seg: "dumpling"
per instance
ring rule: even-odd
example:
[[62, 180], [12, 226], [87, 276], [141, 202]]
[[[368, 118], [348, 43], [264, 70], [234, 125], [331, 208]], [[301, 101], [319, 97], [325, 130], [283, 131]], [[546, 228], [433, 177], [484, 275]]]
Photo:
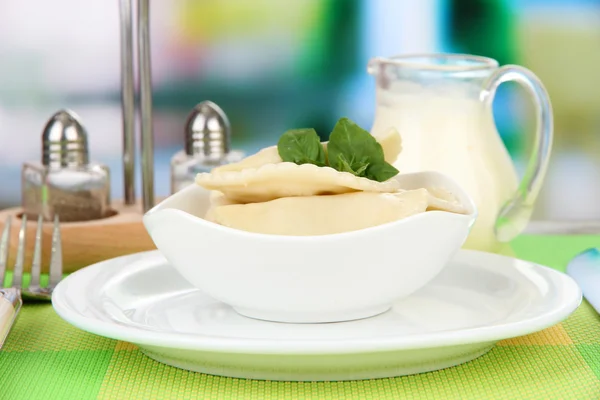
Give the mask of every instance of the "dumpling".
[[393, 164], [397, 159], [402, 150], [402, 140], [400, 135], [395, 128], [390, 128], [380, 135], [375, 137], [378, 142], [382, 147], [384, 154], [384, 160], [390, 164]]
[[221, 192], [232, 202], [246, 203], [263, 202], [286, 197], [329, 195], [348, 193], [359, 191], [372, 192], [396, 192], [400, 187], [399, 182], [393, 179], [382, 182], [375, 181], [346, 172], [341, 172], [329, 167], [321, 167], [311, 164], [298, 165], [287, 161], [275, 164], [267, 164], [255, 169], [245, 169], [241, 171], [230, 171], [206, 173], [196, 175], [196, 183], [204, 188]]
[[283, 162], [278, 152], [277, 146], [272, 146], [263, 149], [258, 152], [243, 159], [238, 162], [224, 165], [213, 169], [212, 172], [221, 173], [219, 172], [241, 171], [245, 169], [254, 169], [269, 164], [275, 164]]
[[426, 187], [429, 193], [428, 206], [428, 210], [436, 210], [447, 211], [457, 213], [466, 213], [466, 209], [454, 195], [446, 190], [442, 188], [438, 187]]
[[238, 204], [238, 203], [228, 198], [221, 192], [214, 190], [210, 192], [209, 199], [211, 205], [216, 206], [223, 205]]
[[[213, 169], [213, 172], [241, 171], [245, 169], [253, 169], [258, 168], [264, 165], [282, 163], [283, 161], [279, 155], [277, 146], [273, 146], [262, 149], [255, 154], [251, 155], [236, 163], [228, 164]], [[382, 147], [384, 154], [385, 161], [391, 164], [396, 161], [402, 149], [401, 137], [396, 129], [391, 128], [376, 138]], [[326, 149], [327, 142], [322, 143]]]
[[393, 193], [360, 192], [344, 194], [323, 196], [288, 197], [260, 203], [225, 205], [216, 205], [209, 210], [207, 219], [228, 227], [256, 233], [299, 236], [332, 234], [353, 231], [384, 224], [423, 212], [427, 209], [429, 194], [425, 188], [415, 190]]
[[[342, 194], [358, 191], [379, 192], [396, 192], [399, 188], [399, 183], [393, 180], [378, 182], [326, 167], [320, 167], [310, 164], [297, 165], [293, 163], [283, 162], [280, 157], [276, 145], [264, 149], [255, 154], [244, 159], [237, 163], [225, 165], [214, 169], [211, 173], [201, 173], [196, 176], [196, 183], [206, 189], [219, 191], [231, 201], [243, 203], [268, 201], [284, 197]], [[385, 161], [390, 162], [395, 161], [402, 149], [400, 136], [396, 130], [392, 128], [377, 138], [384, 151]]]

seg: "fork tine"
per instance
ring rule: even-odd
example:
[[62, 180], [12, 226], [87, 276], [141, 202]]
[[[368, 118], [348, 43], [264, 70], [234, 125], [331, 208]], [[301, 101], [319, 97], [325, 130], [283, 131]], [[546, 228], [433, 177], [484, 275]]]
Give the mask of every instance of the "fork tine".
[[62, 256], [62, 249], [60, 229], [59, 219], [58, 215], [55, 215], [53, 232], [52, 239], [52, 251], [50, 263], [50, 269], [49, 288], [52, 289], [59, 283], [62, 278], [62, 269], [63, 265]]
[[29, 287], [32, 289], [39, 287], [40, 283], [41, 265], [42, 241], [42, 236], [43, 218], [41, 214], [38, 218], [37, 228], [36, 232], [33, 259], [31, 269], [31, 278]]
[[8, 262], [9, 249], [10, 237], [10, 233], [12, 217], [8, 216], [5, 222], [4, 230], [0, 239], [0, 288], [4, 287], [4, 282], [7, 262]]
[[21, 226], [19, 231], [19, 235], [17, 253], [15, 265], [13, 271], [12, 287], [20, 289], [22, 285], [23, 270], [25, 250], [25, 236], [27, 221], [27, 215], [23, 214], [21, 221]]

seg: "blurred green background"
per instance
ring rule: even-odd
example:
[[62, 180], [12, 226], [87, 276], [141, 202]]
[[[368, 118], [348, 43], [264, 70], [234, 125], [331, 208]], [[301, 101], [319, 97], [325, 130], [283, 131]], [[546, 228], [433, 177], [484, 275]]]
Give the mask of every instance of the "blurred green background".
[[[234, 147], [251, 152], [270, 144], [287, 128], [308, 125], [327, 133], [339, 117], [345, 114], [365, 127], [371, 126], [375, 104], [373, 79], [365, 72], [370, 57], [423, 52], [462, 52], [494, 57], [502, 64], [516, 63], [530, 68], [543, 80], [551, 96], [556, 119], [556, 140], [550, 170], [533, 218], [540, 220], [600, 220], [600, 1], [594, 0], [290, 0], [152, 0], [151, 5], [157, 196], [167, 195], [169, 186], [169, 158], [183, 146], [183, 127], [187, 114], [197, 102], [209, 99], [219, 104], [228, 114], [233, 126]], [[40, 132], [47, 118], [60, 108], [69, 107], [81, 116], [90, 134], [92, 158], [111, 165], [114, 199], [122, 196], [120, 87], [119, 68], [119, 9], [117, 1], [87, 0], [56, 0], [35, 3], [0, 0], [0, 209], [20, 203], [20, 164], [25, 160], [40, 158]], [[504, 84], [493, 107], [499, 130], [520, 172], [523, 168], [530, 148], [533, 124], [527, 98], [519, 88]]]

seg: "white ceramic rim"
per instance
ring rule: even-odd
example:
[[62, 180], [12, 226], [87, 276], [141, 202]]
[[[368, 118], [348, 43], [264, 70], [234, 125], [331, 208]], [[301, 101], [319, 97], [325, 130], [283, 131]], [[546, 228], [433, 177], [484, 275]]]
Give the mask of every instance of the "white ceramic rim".
[[[582, 299], [581, 290], [574, 280], [567, 275], [541, 265], [525, 261], [528, 265], [546, 270], [566, 300], [553, 310], [529, 319], [497, 326], [480, 327], [453, 331], [434, 332], [429, 334], [368, 339], [324, 340], [319, 341], [251, 339], [228, 338], [178, 333], [163, 333], [87, 317], [69, 307], [63, 299], [67, 284], [83, 279], [116, 260], [123, 262], [143, 254], [150, 258], [154, 257], [165, 260], [158, 251], [154, 250], [104, 261], [90, 266], [71, 274], [56, 287], [52, 297], [52, 304], [59, 316], [71, 324], [83, 330], [97, 335], [141, 345], [213, 352], [257, 354], [328, 354], [359, 353], [441, 347], [477, 343], [493, 342], [536, 332], [554, 325], [562, 321], [577, 309]], [[508, 263], [514, 258], [472, 250], [459, 250], [455, 258], [463, 259], [467, 262], [485, 263], [486, 259], [498, 263]]]

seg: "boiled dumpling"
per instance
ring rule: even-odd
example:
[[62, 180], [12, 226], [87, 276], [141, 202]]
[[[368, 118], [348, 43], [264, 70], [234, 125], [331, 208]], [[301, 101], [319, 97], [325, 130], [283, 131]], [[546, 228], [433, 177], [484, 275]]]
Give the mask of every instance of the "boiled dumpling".
[[209, 199], [211, 205], [216, 206], [223, 205], [238, 204], [237, 202], [233, 201], [225, 196], [223, 193], [215, 190], [214, 190], [210, 192]]
[[322, 196], [288, 197], [260, 203], [225, 205], [215, 205], [209, 210], [206, 219], [228, 227], [251, 232], [267, 234], [301, 236], [334, 234], [367, 228], [391, 222], [426, 211], [430, 195], [425, 188], [395, 193], [358, 192], [345, 194]]
[[213, 169], [216, 173], [232, 171], [241, 171], [245, 169], [254, 169], [269, 164], [274, 164], [283, 162], [278, 152], [277, 146], [273, 146], [262, 149], [258, 152], [243, 159], [238, 162], [224, 165]]
[[[379, 192], [393, 192], [399, 190], [399, 184], [393, 180], [378, 182], [326, 167], [320, 167], [310, 164], [297, 165], [293, 163], [283, 162], [280, 157], [276, 146], [272, 146], [244, 159], [237, 163], [225, 165], [214, 169], [211, 173], [202, 173], [197, 175], [195, 183], [207, 189], [219, 191], [231, 201], [242, 203], [270, 201], [278, 198], [287, 197], [340, 194], [358, 191]], [[395, 129], [390, 129], [377, 139], [382, 146], [386, 162], [394, 162], [401, 150], [401, 137]]]
[[205, 217], [205, 219], [209, 220], [214, 222], [212, 215], [214, 209], [219, 206], [227, 205], [238, 204], [238, 203], [227, 198], [222, 192], [216, 191], [211, 191], [209, 195], [210, 207]]
[[[275, 164], [283, 162], [278, 152], [277, 146], [272, 146], [263, 149], [255, 154], [251, 155], [236, 163], [228, 164], [213, 169], [213, 172], [240, 171], [247, 169], [254, 169], [269, 164]], [[385, 161], [391, 164], [395, 162], [399, 155], [402, 149], [401, 137], [396, 129], [391, 128], [376, 138], [382, 147], [384, 154]], [[326, 149], [327, 142], [322, 143]]]
[[397, 159], [402, 150], [402, 143], [401, 136], [395, 128], [390, 128], [380, 135], [375, 137], [378, 142], [382, 147], [384, 154], [384, 158], [387, 163], [393, 164]]
[[428, 202], [428, 210], [436, 210], [447, 211], [457, 213], [465, 213], [467, 212], [464, 206], [460, 202], [452, 193], [448, 191], [443, 188], [437, 187], [426, 187], [429, 193]]
[[311, 164], [298, 165], [287, 161], [275, 164], [267, 164], [255, 169], [245, 169], [241, 171], [214, 171], [210, 173], [201, 173], [196, 176], [196, 183], [204, 188], [221, 192], [231, 201], [242, 203], [263, 202], [286, 197], [344, 194], [358, 191], [373, 192], [396, 192], [400, 187], [400, 183], [393, 179], [382, 182], [375, 181], [346, 172], [341, 172], [329, 167], [321, 167]]

